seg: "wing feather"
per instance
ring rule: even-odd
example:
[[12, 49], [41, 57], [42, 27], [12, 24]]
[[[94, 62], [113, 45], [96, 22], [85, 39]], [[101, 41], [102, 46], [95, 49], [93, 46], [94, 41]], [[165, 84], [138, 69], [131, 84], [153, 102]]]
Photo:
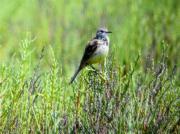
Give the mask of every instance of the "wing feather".
[[99, 40], [95, 39], [91, 40], [93, 41], [88, 42], [88, 43], [85, 49], [84, 54], [82, 58], [80, 66], [84, 66], [88, 64], [87, 63], [88, 59], [92, 56], [97, 49], [99, 47], [97, 46], [101, 44], [101, 42]]

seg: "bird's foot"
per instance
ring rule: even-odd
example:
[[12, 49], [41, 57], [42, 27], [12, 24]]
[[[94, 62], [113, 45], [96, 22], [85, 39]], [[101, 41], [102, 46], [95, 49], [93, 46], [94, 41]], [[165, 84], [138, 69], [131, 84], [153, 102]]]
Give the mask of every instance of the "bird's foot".
[[100, 72], [99, 75], [102, 81], [104, 82], [108, 82], [109, 80], [108, 75], [104, 72]]
[[89, 66], [92, 68], [88, 69], [94, 72], [98, 75], [99, 75], [100, 79], [104, 82], [108, 82], [108, 78], [107, 74], [103, 71], [98, 70], [94, 67], [91, 65]]

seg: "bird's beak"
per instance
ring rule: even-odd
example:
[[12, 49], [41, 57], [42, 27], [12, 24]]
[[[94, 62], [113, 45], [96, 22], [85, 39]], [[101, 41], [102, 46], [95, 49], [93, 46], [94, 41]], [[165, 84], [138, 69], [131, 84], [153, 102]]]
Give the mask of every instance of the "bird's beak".
[[106, 33], [113, 33], [111, 31], [107, 31]]

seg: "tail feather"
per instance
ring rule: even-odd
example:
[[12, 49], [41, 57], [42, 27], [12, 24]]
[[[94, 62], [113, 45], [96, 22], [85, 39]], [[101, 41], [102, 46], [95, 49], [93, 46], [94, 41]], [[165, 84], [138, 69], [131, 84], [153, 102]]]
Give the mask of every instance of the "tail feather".
[[75, 79], [80, 71], [81, 69], [82, 68], [78, 68], [78, 69], [74, 74], [69, 83], [70, 84], [72, 84]]

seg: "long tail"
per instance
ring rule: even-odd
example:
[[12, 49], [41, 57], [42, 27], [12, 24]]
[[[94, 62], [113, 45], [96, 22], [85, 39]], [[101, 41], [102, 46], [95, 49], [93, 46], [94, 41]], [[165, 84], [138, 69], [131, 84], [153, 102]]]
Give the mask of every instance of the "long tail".
[[80, 66], [78, 69], [74, 74], [69, 83], [70, 84], [72, 84], [75, 79], [80, 71], [81, 71], [81, 70]]

